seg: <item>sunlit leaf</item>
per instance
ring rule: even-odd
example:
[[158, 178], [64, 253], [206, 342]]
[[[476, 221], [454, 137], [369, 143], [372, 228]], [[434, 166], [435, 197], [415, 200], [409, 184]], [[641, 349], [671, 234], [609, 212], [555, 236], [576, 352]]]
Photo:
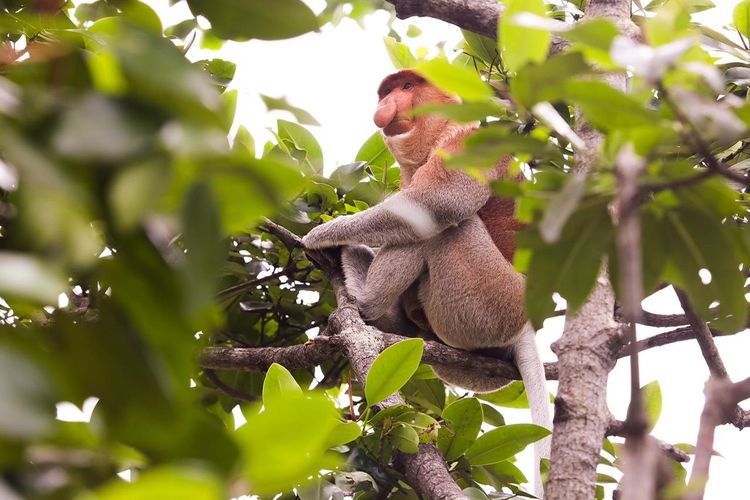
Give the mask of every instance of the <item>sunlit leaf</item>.
[[400, 389], [409, 379], [417, 369], [421, 359], [424, 343], [423, 339], [412, 339], [399, 342], [385, 349], [375, 360], [368, 374], [365, 385], [365, 393], [369, 407], [375, 405]]
[[509, 0], [498, 25], [498, 38], [500, 51], [505, 67], [512, 71], [516, 72], [529, 62], [541, 62], [546, 58], [551, 38], [549, 31], [521, 26], [516, 23], [516, 17], [527, 13], [544, 17], [546, 13], [546, 8], [543, 0]]
[[482, 81], [480, 77], [474, 70], [456, 66], [451, 64], [445, 58], [436, 58], [429, 61], [420, 63], [416, 66], [415, 70], [436, 86], [445, 91], [457, 95], [467, 101], [479, 101], [488, 99], [493, 96], [492, 88], [486, 83]]
[[466, 452], [466, 457], [473, 466], [497, 463], [510, 457], [521, 451], [528, 445], [550, 435], [550, 430], [531, 424], [512, 424], [500, 427], [487, 432], [479, 437]]
[[476, 398], [465, 398], [452, 403], [444, 409], [442, 415], [447, 427], [441, 427], [439, 431], [438, 445], [447, 460], [454, 460], [461, 456], [475, 440], [480, 429], [483, 419], [482, 406]]
[[301, 397], [303, 393], [299, 385], [289, 371], [281, 365], [274, 363], [269, 368], [264, 379], [263, 390], [263, 402], [266, 407], [272, 406], [278, 401], [287, 398]]

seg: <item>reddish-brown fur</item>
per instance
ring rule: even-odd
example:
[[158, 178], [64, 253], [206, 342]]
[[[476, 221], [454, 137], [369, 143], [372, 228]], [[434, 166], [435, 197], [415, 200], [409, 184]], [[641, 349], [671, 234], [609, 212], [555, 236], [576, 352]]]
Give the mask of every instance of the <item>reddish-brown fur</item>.
[[[407, 116], [409, 111], [419, 105], [431, 103], [456, 103], [457, 99], [441, 91], [412, 70], [403, 70], [386, 77], [378, 88], [379, 105], [375, 115], [376, 124], [383, 129], [386, 136], [392, 135], [388, 128], [394, 119]], [[421, 165], [427, 156], [426, 150], [432, 150], [436, 138], [428, 131], [445, 128], [435, 126], [434, 121], [441, 119], [434, 116], [423, 115], [412, 119], [398, 119], [398, 133], [404, 133], [412, 128], [423, 133], [413, 134], [420, 140], [407, 142], [401, 150], [402, 164], [402, 188], [408, 186], [417, 168], [429, 169], [429, 175], [423, 176], [423, 182], [427, 183], [438, 178], [442, 179], [448, 174], [444, 168], [431, 168], [431, 165]], [[525, 226], [514, 218], [515, 200], [511, 198], [504, 198], [492, 195], [478, 213], [498, 249], [511, 262], [515, 251], [514, 235]], [[466, 131], [440, 146], [450, 154], [459, 151], [462, 146], [462, 141], [473, 129], [468, 127]], [[490, 179], [501, 178], [507, 174], [510, 157], [506, 156], [498, 161], [494, 169], [486, 175]], [[404, 91], [403, 87], [408, 82], [414, 86]], [[395, 105], [395, 110], [387, 109]], [[391, 119], [386, 121], [388, 114]], [[385, 108], [389, 113], [383, 113]]]

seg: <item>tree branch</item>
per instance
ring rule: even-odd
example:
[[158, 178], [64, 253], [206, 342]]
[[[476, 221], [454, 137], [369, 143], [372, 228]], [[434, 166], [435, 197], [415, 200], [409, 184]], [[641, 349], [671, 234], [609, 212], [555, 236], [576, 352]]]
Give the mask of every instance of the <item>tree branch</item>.
[[[498, 21], [505, 8], [504, 4], [494, 0], [386, 0], [394, 6], [397, 18], [404, 19], [416, 16], [429, 17], [447, 22], [461, 28], [487, 37], [496, 40], [498, 32]], [[550, 53], [559, 53], [568, 45], [567, 41], [557, 35], [553, 35], [550, 49]]]
[[[329, 317], [327, 333], [328, 337], [319, 337], [307, 344], [285, 348], [264, 348], [263, 362], [268, 362], [273, 356], [287, 356], [290, 362], [316, 364], [324, 352], [331, 353], [337, 348], [347, 357], [359, 382], [363, 384], [374, 361], [385, 346], [381, 332], [363, 322], [353, 298], [347, 293], [340, 265], [338, 251], [318, 251], [306, 250], [307, 255], [328, 277], [336, 297], [337, 307]], [[417, 491], [428, 498], [443, 499], [453, 499], [466, 498], [449, 472], [445, 460], [434, 444], [421, 444], [416, 455], [394, 451], [394, 462], [399, 465], [406, 477], [407, 482]], [[263, 224], [267, 231], [275, 235], [289, 248], [301, 247], [300, 237], [267, 219]], [[201, 362], [219, 358], [232, 361], [234, 354], [224, 350], [212, 352], [213, 357], [202, 352]], [[377, 405], [380, 409], [405, 402], [399, 393], [395, 393]]]
[[718, 425], [731, 422], [736, 416], [737, 405], [740, 401], [750, 398], [750, 377], [738, 383], [732, 383], [728, 378], [712, 377], [707, 383], [705, 388], [706, 400], [700, 421], [700, 425], [696, 445], [695, 459], [688, 487], [689, 493], [685, 496], [686, 500], [699, 500], [703, 498], [705, 484], [708, 479], [710, 461], [713, 454], [713, 445], [715, 429]]
[[[550, 468], [546, 496], [548, 500], [572, 500], [595, 497], [596, 472], [601, 445], [609, 422], [609, 413], [606, 407], [606, 388], [608, 375], [614, 366], [621, 344], [620, 331], [613, 319], [614, 295], [606, 271], [602, 271], [587, 301], [575, 315], [568, 315], [562, 337], [553, 344], [553, 351], [558, 355], [559, 387], [556, 399]], [[603, 142], [603, 137], [589, 126], [577, 109], [575, 131], [587, 146], [576, 152], [576, 169], [584, 171], [591, 169], [599, 161], [598, 154]], [[590, 18], [606, 17], [614, 22], [627, 34], [635, 30], [630, 19], [631, 0], [591, 0], [585, 15]], [[619, 90], [625, 90], [626, 78], [625, 73], [611, 73], [602, 75], [602, 80]]]
[[[682, 450], [668, 443], [655, 438], [653, 438], [658, 448], [668, 457], [676, 461], [685, 463], [690, 461], [689, 455]], [[626, 437], [625, 422], [612, 418], [606, 431], [606, 436], [613, 436]]]

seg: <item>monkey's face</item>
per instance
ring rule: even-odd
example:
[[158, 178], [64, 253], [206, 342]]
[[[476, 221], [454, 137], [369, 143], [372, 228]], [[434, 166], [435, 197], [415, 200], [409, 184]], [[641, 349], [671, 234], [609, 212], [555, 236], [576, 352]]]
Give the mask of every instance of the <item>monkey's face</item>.
[[402, 70], [385, 78], [378, 89], [379, 101], [374, 117], [375, 124], [382, 129], [385, 136], [390, 137], [404, 135], [425, 128], [431, 121], [425, 116], [412, 117], [409, 113], [416, 106], [429, 103], [436, 103], [455, 102], [456, 99], [442, 92], [413, 71], [407, 70]]

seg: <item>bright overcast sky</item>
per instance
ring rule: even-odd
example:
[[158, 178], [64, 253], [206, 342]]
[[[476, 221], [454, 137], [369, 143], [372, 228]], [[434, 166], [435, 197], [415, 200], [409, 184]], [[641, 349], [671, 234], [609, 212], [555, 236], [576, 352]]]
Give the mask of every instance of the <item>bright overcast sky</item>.
[[[386, 53], [382, 39], [388, 32], [386, 13], [380, 12], [367, 18], [364, 30], [348, 18], [335, 28], [327, 26], [319, 33], [308, 34], [291, 40], [268, 42], [227, 43], [218, 53], [192, 48], [188, 55], [193, 60], [219, 57], [237, 62], [237, 72], [231, 87], [239, 90], [237, 124], [244, 124], [254, 136], [258, 148], [273, 137], [265, 128], [274, 128], [277, 118], [291, 119], [285, 112], [268, 113], [258, 96], [259, 92], [274, 97], [286, 96], [290, 103], [308, 110], [322, 125], [310, 129], [322, 145], [327, 173], [338, 165], [351, 162], [363, 141], [376, 130], [371, 118], [376, 104], [376, 89], [382, 77], [394, 70]], [[641, 353], [642, 383], [658, 380], [661, 385], [664, 403], [661, 418], [652, 434], [668, 442], [695, 442], [703, 400], [702, 389], [709, 374], [695, 342], [683, 342]], [[740, 432], [729, 425], [717, 429], [715, 448], [722, 456], [713, 458], [706, 499], [713, 500], [747, 497], [750, 486], [750, 431]], [[461, 37], [456, 28], [432, 19], [415, 18], [408, 21], [395, 21], [394, 28], [404, 36], [409, 23], [416, 25], [424, 31], [417, 39], [403, 38], [412, 48], [425, 47], [433, 53], [438, 42], [447, 40], [446, 48], [449, 52]], [[731, 375], [736, 381], [750, 374], [747, 357], [750, 352], [750, 337], [745, 333], [716, 341]], [[609, 407], [618, 418], [624, 419], [629, 398], [628, 360], [621, 360], [611, 375], [608, 388]], [[720, 6], [703, 13], [696, 19], [717, 29], [730, 23], [734, 0], [713, 0]], [[662, 313], [680, 313], [679, 306], [670, 290], [665, 290], [644, 302], [646, 310]], [[167, 0], [146, 1], [156, 8], [167, 26], [188, 17], [187, 7], [183, 1], [170, 9]], [[547, 322], [539, 337], [545, 361], [556, 359], [547, 346], [561, 334], [562, 317]], [[502, 410], [510, 422], [529, 420], [526, 412]], [[308, 4], [318, 13], [323, 7], [324, 1], [308, 0]], [[530, 478], [530, 456], [520, 461], [523, 469]], [[640, 327], [639, 337], [651, 335], [659, 329]]]

